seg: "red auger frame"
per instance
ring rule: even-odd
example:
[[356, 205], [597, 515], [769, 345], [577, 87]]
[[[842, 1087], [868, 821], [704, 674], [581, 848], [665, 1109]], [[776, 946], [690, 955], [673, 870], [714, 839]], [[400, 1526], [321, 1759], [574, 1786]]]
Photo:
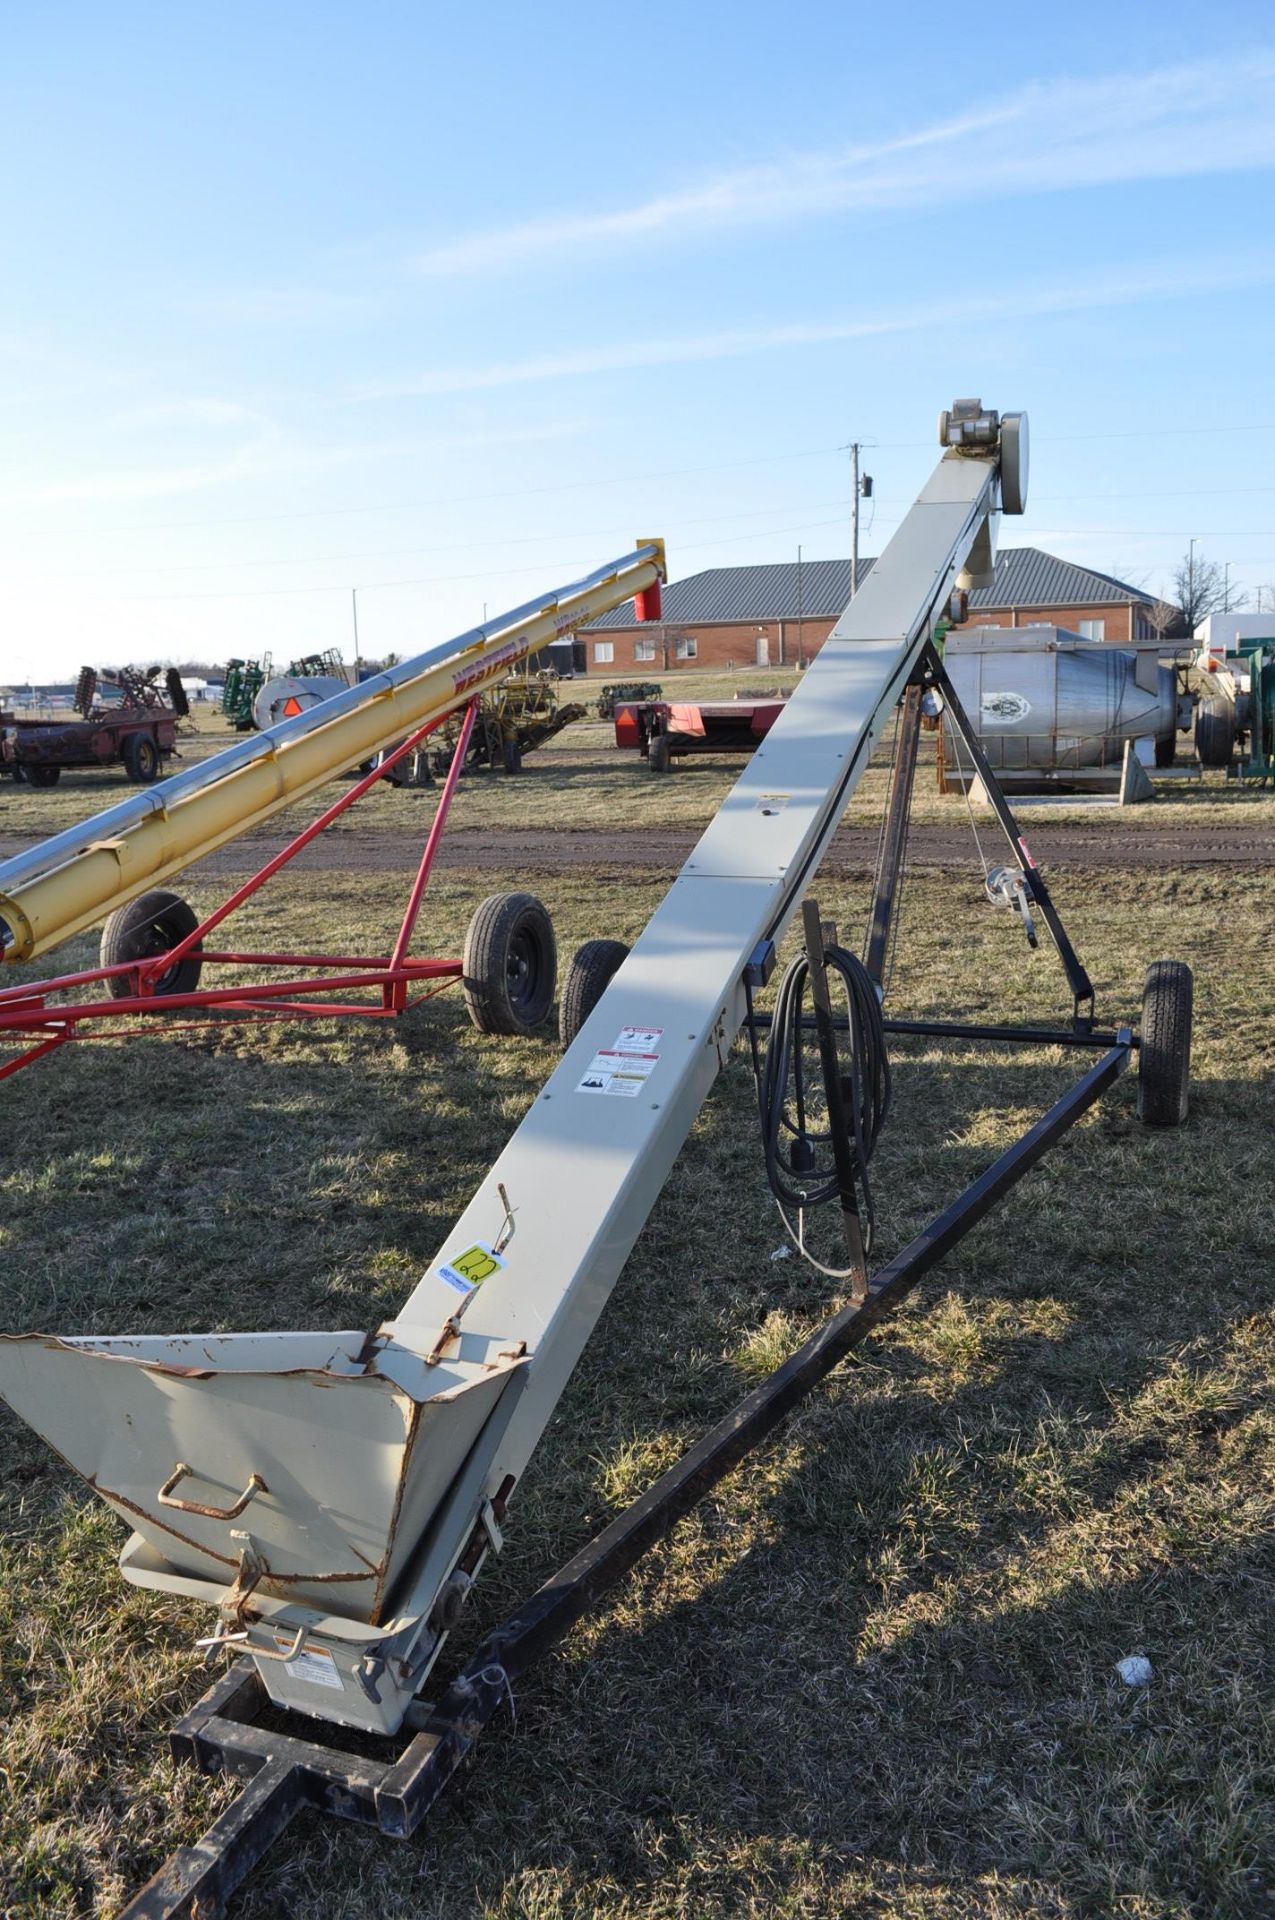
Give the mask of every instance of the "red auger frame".
[[[397, 1016], [462, 978], [460, 958], [412, 958], [408, 951], [478, 712], [476, 699], [468, 705], [394, 945], [388, 957], [228, 951], [206, 947], [206, 937], [442, 724], [444, 716], [434, 717], [395, 748], [177, 942], [140, 958], [0, 989], [0, 1040], [26, 1041], [23, 1050], [0, 1062], [0, 1080], [76, 1038], [122, 1039], [153, 1031], [160, 1022], [168, 1032], [208, 1023], [194, 1020], [175, 1029], [173, 1015], [203, 1010], [239, 1021], [350, 1017], [377, 1019]], [[204, 965], [288, 970], [287, 977], [250, 984], [176, 990], [172, 984], [183, 961], [193, 955]], [[86, 999], [60, 997], [106, 981], [109, 997]], [[129, 1023], [118, 1032], [83, 1032], [107, 1022]], [[374, 991], [374, 998], [334, 998], [356, 990]]]

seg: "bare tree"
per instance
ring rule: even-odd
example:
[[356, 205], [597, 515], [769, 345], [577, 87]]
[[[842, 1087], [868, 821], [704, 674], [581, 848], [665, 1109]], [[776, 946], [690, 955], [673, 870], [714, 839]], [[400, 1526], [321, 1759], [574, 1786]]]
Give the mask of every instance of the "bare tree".
[[1221, 563], [1206, 560], [1189, 549], [1178, 564], [1172, 576], [1172, 587], [1182, 611], [1188, 633], [1193, 635], [1201, 622], [1211, 614], [1226, 611], [1238, 611], [1247, 604], [1247, 592], [1231, 592], [1226, 570]]
[[1161, 640], [1182, 638], [1189, 633], [1182, 607], [1170, 599], [1157, 598], [1148, 601], [1142, 609], [1145, 619], [1157, 638]]
[[1256, 588], [1256, 600], [1255, 611], [1260, 612], [1265, 611], [1275, 613], [1275, 583], [1263, 583]]

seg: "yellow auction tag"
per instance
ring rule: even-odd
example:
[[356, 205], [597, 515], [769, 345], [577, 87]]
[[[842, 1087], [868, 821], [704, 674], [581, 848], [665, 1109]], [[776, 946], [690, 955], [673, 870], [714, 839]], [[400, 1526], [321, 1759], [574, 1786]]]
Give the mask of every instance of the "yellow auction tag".
[[438, 1270], [439, 1277], [456, 1290], [466, 1295], [506, 1265], [504, 1258], [484, 1243], [478, 1242], [452, 1258]]

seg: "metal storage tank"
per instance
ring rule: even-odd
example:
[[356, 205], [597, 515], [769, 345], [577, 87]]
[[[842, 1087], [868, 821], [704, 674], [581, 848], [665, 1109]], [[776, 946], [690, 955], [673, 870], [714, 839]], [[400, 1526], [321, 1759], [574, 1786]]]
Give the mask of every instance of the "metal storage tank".
[[332, 675], [287, 675], [268, 679], [253, 698], [253, 720], [258, 729], [264, 731], [283, 720], [304, 712], [346, 690], [347, 682]]
[[[992, 768], [1001, 771], [1049, 773], [1070, 769], [1119, 768], [1126, 740], [1153, 737], [1161, 748], [1157, 758], [1169, 759], [1176, 732], [1190, 726], [1190, 699], [1178, 694], [1175, 668], [1159, 664], [1160, 640], [1143, 647], [1114, 647], [1046, 623], [1019, 628], [981, 627], [948, 634], [944, 649], [945, 665], [959, 699], [975, 727]], [[961, 745], [948, 725], [945, 743], [948, 767], [961, 767]]]

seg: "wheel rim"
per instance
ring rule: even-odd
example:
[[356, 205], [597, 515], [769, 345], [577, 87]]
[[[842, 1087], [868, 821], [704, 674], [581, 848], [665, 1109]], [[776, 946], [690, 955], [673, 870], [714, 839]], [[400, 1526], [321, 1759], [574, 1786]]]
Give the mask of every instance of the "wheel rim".
[[540, 957], [536, 942], [525, 930], [514, 934], [510, 946], [506, 969], [506, 975], [511, 1002], [517, 1007], [524, 1007], [534, 999], [538, 987], [540, 974]]
[[[183, 937], [180, 929], [169, 927], [162, 919], [151, 922], [149, 954], [142, 957], [152, 957], [171, 949]], [[164, 993], [177, 985], [182, 967], [189, 956], [183, 956], [182, 960], [176, 962], [162, 973], [151, 980], [151, 990], [156, 993]]]

